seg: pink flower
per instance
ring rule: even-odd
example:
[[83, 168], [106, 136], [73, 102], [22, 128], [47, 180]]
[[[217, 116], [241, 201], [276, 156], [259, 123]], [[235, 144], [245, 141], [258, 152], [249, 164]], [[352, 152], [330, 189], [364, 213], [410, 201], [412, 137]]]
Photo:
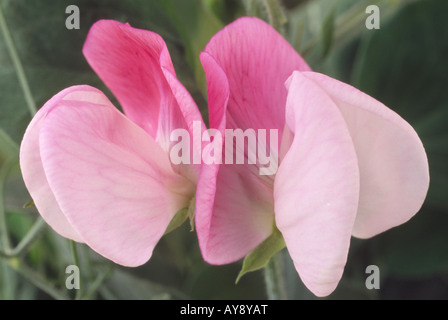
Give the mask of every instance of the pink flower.
[[39, 111], [30, 123], [21, 144], [20, 161], [24, 180], [38, 210], [47, 223], [62, 236], [87, 244], [97, 252], [117, 263], [128, 266], [139, 266], [149, 259], [156, 244], [162, 236], [175, 213], [188, 206], [195, 193], [199, 170], [199, 165], [172, 166], [169, 156], [171, 130], [182, 127], [190, 132], [193, 121], [200, 121], [205, 130], [201, 116], [192, 98], [177, 79], [166, 45], [159, 35], [147, 31], [139, 30], [115, 21], [100, 21], [93, 26], [84, 47], [84, 54], [93, 68], [115, 95], [124, 110], [125, 116], [116, 109], [103, 93], [89, 86], [76, 86], [64, 90], [49, 100]]
[[210, 120], [210, 126], [222, 131], [226, 128], [278, 129], [279, 143], [278, 172], [271, 176], [260, 176], [258, 165], [235, 165], [203, 166], [197, 189], [208, 191], [196, 194], [196, 225], [200, 246], [204, 259], [211, 264], [224, 264], [233, 262], [245, 256], [271, 234], [275, 225], [283, 235], [288, 251], [303, 282], [317, 296], [328, 296], [336, 287], [342, 275], [346, 261], [351, 237], [368, 238], [407, 221], [419, 210], [425, 198], [429, 183], [428, 162], [420, 139], [409, 124], [381, 103], [352, 87], [322, 74], [312, 72], [306, 63], [281, 36], [268, 25], [257, 18], [242, 18], [228, 26], [213, 37], [201, 55], [201, 59], [207, 78]]

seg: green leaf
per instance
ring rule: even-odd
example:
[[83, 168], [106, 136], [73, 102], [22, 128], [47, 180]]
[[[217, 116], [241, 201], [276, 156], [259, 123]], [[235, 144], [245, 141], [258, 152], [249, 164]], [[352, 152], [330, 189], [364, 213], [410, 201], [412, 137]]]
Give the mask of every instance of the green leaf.
[[30, 200], [23, 205], [24, 210], [25, 209], [28, 208], [35, 207], [35, 204], [33, 200], [32, 199]]
[[194, 224], [195, 202], [195, 197], [193, 197], [188, 207], [183, 208], [177, 212], [170, 222], [165, 232], [165, 234], [167, 234], [181, 226], [189, 217], [191, 230], [192, 232], [194, 229]]
[[177, 212], [170, 222], [165, 232], [165, 234], [167, 234], [174, 230], [183, 224], [185, 221], [189, 216], [189, 210], [186, 206], [185, 208], [183, 208]]
[[266, 266], [269, 261], [274, 255], [285, 247], [285, 243], [282, 235], [280, 231], [275, 227], [274, 228], [273, 233], [265, 240], [245, 257], [242, 268], [235, 282], [238, 283], [242, 276], [249, 272], [252, 272], [260, 269]]

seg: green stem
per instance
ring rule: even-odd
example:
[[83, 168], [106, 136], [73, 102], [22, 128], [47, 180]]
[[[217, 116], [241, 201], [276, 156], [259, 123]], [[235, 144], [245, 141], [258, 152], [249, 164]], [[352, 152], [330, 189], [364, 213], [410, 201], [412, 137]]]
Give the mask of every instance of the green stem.
[[0, 27], [10, 56], [17, 74], [19, 82], [21, 87], [31, 116], [33, 116], [37, 111], [36, 105], [33, 97], [31, 91], [24, 69], [17, 51], [5, 18], [1, 4], [0, 5]]
[[110, 276], [113, 272], [113, 268], [109, 268], [107, 271], [103, 272], [100, 273], [92, 284], [87, 292], [82, 298], [83, 300], [87, 300], [91, 298], [99, 289]]
[[287, 298], [286, 290], [285, 285], [283, 265], [283, 257], [282, 252], [280, 252], [273, 256], [265, 267], [264, 274], [266, 289], [267, 296], [269, 300], [286, 300]]
[[[4, 199], [5, 199], [4, 191], [7, 178], [13, 167], [16, 159], [15, 152], [12, 152], [13, 155], [6, 155], [0, 166], [0, 257], [2, 257], [1, 252], [10, 252], [11, 245], [7, 226], [7, 222]], [[0, 262], [1, 282], [1, 286], [3, 299], [10, 300], [14, 299], [14, 290], [15, 286], [13, 280], [15, 275], [10, 268], [7, 261], [2, 259]], [[0, 137], [7, 147], [7, 149], [15, 150], [14, 146], [3, 131], [0, 131]]]
[[42, 234], [46, 227], [46, 223], [43, 219], [39, 217], [26, 235], [15, 248], [9, 251], [0, 251], [0, 256], [7, 258], [15, 257], [23, 255], [27, 252], [29, 248]]
[[74, 266], [75, 264], [78, 268], [80, 266], [79, 263], [79, 257], [76, 245], [76, 242], [72, 240], [70, 240], [70, 246], [74, 263]]
[[117, 300], [119, 299], [110, 289], [105, 286], [101, 286], [98, 291], [105, 300]]
[[278, 0], [263, 0], [263, 4], [266, 10], [268, 18], [268, 20], [271, 26], [281, 33], [283, 32], [283, 27], [287, 21], [287, 19], [280, 4]]
[[49, 283], [47, 279], [46, 279], [40, 274], [36, 272], [32, 269], [25, 265], [19, 260], [14, 258], [8, 260], [10, 267], [16, 271], [22, 276], [43, 291], [53, 298], [59, 300], [68, 300], [69, 298], [62, 292], [57, 289]]
[[47, 225], [45, 221], [40, 217], [35, 221], [35, 222], [31, 229], [30, 230], [26, 235], [19, 243], [15, 249], [13, 250], [12, 254], [16, 256], [21, 255], [26, 253], [29, 248], [43, 233]]
[[7, 300], [13, 300], [14, 298], [14, 287], [12, 279], [12, 272], [8, 265], [7, 261], [5, 260], [0, 260], [0, 264], [1, 278], [0, 276], [1, 283], [2, 295], [2, 299]]
[[11, 248], [11, 245], [7, 228], [6, 215], [4, 201], [4, 189], [7, 176], [11, 167], [11, 160], [6, 160], [4, 165], [0, 167], [0, 249], [2, 249], [6, 252], [9, 252]]

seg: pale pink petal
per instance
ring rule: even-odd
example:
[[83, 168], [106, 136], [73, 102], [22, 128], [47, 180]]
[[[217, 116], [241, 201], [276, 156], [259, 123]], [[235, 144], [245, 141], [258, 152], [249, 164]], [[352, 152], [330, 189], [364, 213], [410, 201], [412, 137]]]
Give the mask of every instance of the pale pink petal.
[[150, 31], [132, 28], [129, 24], [123, 24], [117, 21], [101, 20], [92, 26], [83, 49], [84, 55], [94, 70], [111, 90], [117, 98], [127, 116], [134, 122], [144, 129], [161, 145], [164, 150], [168, 151], [171, 144], [169, 138], [173, 129], [183, 128], [189, 130], [192, 126], [192, 121], [203, 121], [194, 101], [176, 77], [170, 56], [165, 43], [159, 35]]
[[29, 124], [22, 141], [20, 149], [20, 165], [24, 182], [33, 200], [36, 207], [44, 220], [58, 233], [67, 238], [80, 242], [83, 241], [70, 224], [61, 210], [48, 183], [41, 160], [39, 139], [42, 123], [47, 113], [66, 95], [77, 89], [73, 88], [69, 88], [61, 92], [48, 101], [37, 113]]
[[354, 236], [362, 238], [370, 237], [408, 221], [421, 207], [426, 196], [429, 184], [429, 173], [427, 157], [421, 141], [412, 127], [397, 114], [373, 98], [348, 85], [318, 73], [305, 73], [306, 77], [322, 88], [331, 98], [338, 107], [345, 119], [354, 143], [360, 167], [360, 197], [358, 213], [353, 232]]
[[275, 217], [277, 226], [284, 236], [287, 248], [294, 262], [296, 268], [304, 284], [317, 296], [326, 296], [335, 289], [342, 275], [346, 262], [352, 230], [356, 215], [359, 195], [359, 174], [356, 155], [350, 135], [345, 122], [336, 105], [321, 88], [298, 72], [294, 72], [288, 82], [289, 88], [286, 106], [286, 122], [294, 136], [290, 148], [284, 157], [275, 179], [274, 188]]
[[86, 86], [78, 86], [70, 89], [65, 96], [59, 95], [59, 101], [55, 101], [52, 109], [48, 111], [41, 125], [39, 141], [43, 166], [50, 187], [60, 208], [70, 223], [84, 241], [96, 251], [114, 262], [127, 266], [137, 266], [146, 262], [150, 257], [155, 246], [164, 233], [171, 219], [178, 210], [187, 206], [194, 193], [194, 185], [173, 172], [168, 155], [148, 134], [121, 114], [99, 90]]

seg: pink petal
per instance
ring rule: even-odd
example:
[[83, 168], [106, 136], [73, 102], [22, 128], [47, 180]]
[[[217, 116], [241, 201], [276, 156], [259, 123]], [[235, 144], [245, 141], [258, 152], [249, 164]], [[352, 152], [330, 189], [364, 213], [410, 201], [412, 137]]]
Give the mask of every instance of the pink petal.
[[[225, 28], [213, 37], [201, 55], [201, 59], [207, 79], [210, 127], [220, 130], [223, 136], [226, 128], [237, 129], [278, 129], [280, 141], [284, 125], [286, 94], [284, 83], [293, 70], [310, 70], [304, 61], [279, 33], [260, 19], [244, 17], [239, 19]], [[219, 168], [213, 165], [204, 165], [199, 179], [196, 206], [196, 224], [200, 247], [205, 260], [210, 263], [221, 264], [236, 261], [245, 255], [272, 233], [273, 212], [272, 207], [272, 177], [266, 176], [260, 178], [258, 165], [247, 165], [248, 161], [246, 154], [245, 165], [223, 165]]]
[[344, 117], [349, 129], [356, 149], [360, 171], [360, 197], [358, 213], [353, 232], [354, 236], [362, 238], [370, 237], [408, 221], [421, 207], [426, 196], [429, 184], [429, 175], [428, 162], [424, 148], [418, 136], [412, 127], [398, 115], [381, 103], [371, 97], [348, 85], [321, 74], [305, 72], [305, 76], [323, 89], [337, 105]]
[[[196, 224], [200, 247], [204, 260], [211, 264], [225, 264], [233, 262], [245, 256], [271, 234], [274, 221], [272, 189], [271, 185], [260, 183], [258, 176], [251, 174], [244, 165], [220, 165], [217, 179], [207, 170], [208, 175], [202, 173], [200, 181], [215, 179], [217, 180], [216, 189], [200, 189], [204, 184], [198, 184], [198, 191], [209, 192], [209, 203], [196, 199]], [[204, 213], [208, 213], [209, 220]]]
[[162, 127], [161, 123], [167, 123], [172, 122], [168, 129], [167, 125], [165, 128], [166, 132], [159, 135], [159, 145], [164, 146], [171, 145], [176, 142], [165, 141], [161, 143], [160, 139], [167, 139], [170, 135], [172, 131], [170, 130], [181, 128], [186, 129], [190, 135], [190, 143], [191, 149], [190, 160], [188, 164], [172, 165], [175, 171], [188, 178], [195, 183], [197, 182], [201, 166], [201, 162], [196, 162], [195, 159], [200, 159], [203, 146], [201, 138], [195, 138], [196, 132], [195, 126], [199, 127], [200, 134], [207, 130], [207, 129], [200, 113], [194, 101], [186, 89], [169, 69], [163, 68], [163, 72], [175, 98], [179, 103], [178, 105], [182, 113], [182, 119], [179, 119], [175, 112], [165, 109], [160, 111], [159, 125]]
[[134, 122], [144, 129], [167, 151], [170, 146], [169, 136], [172, 130], [180, 128], [191, 129], [193, 120], [202, 122], [202, 118], [192, 98], [177, 79], [168, 50], [164, 41], [158, 34], [149, 31], [132, 28], [129, 24], [123, 24], [116, 21], [102, 20], [93, 25], [90, 31], [83, 50], [84, 54], [91, 66], [116, 96], [127, 116]]
[[29, 124], [22, 141], [20, 149], [20, 166], [25, 184], [33, 200], [36, 207], [44, 220], [58, 233], [67, 238], [80, 242], [83, 242], [78, 233], [73, 228], [61, 210], [49, 185], [42, 164], [40, 152], [40, 145], [39, 138], [42, 125], [46, 115], [54, 106], [58, 102], [66, 95], [73, 91], [75, 88], [70, 88], [61, 92], [48, 101], [37, 113]]
[[168, 155], [148, 134], [117, 111], [101, 92], [88, 86], [79, 86], [68, 89], [51, 101], [53, 105], [42, 121], [39, 140], [43, 167], [50, 187], [60, 208], [70, 223], [84, 241], [97, 252], [117, 263], [128, 266], [139, 266], [149, 259], [155, 246], [165, 231], [171, 219], [178, 210], [187, 206], [194, 193], [194, 185], [173, 172]]
[[[271, 234], [273, 223], [273, 213], [272, 182], [264, 183], [252, 170], [254, 166], [232, 164], [212, 165], [203, 164], [199, 178], [196, 197], [196, 212], [195, 219], [198, 238], [202, 254], [206, 262], [213, 264], [224, 264], [233, 262], [243, 257]], [[226, 121], [225, 113], [229, 94], [227, 78], [223, 71], [213, 58], [208, 53], [203, 53], [200, 58], [206, 71], [209, 106], [213, 106], [215, 113], [210, 114], [211, 127], [216, 128], [220, 131], [223, 137]]]
[[286, 106], [286, 121], [294, 136], [291, 146], [280, 165], [274, 184], [275, 217], [277, 226], [283, 235], [289, 252], [304, 284], [317, 296], [326, 296], [335, 289], [342, 275], [348, 252], [352, 230], [356, 215], [359, 193], [359, 174], [356, 155], [350, 135], [344, 120], [336, 105], [322, 89], [299, 72], [294, 72], [288, 82], [289, 90]]
[[[306, 71], [311, 70], [305, 62], [284, 38], [265, 22], [257, 18], [243, 17], [230, 24], [214, 36], [203, 51], [211, 56], [223, 71], [228, 80], [230, 94], [227, 109], [227, 119], [226, 128], [278, 129], [283, 131], [285, 114], [286, 91], [284, 87], [285, 82], [294, 70]], [[222, 115], [217, 105], [209, 104], [211, 124], [214, 122], [213, 117]], [[213, 72], [204, 66], [206, 73]], [[279, 136], [281, 140], [281, 131]]]

